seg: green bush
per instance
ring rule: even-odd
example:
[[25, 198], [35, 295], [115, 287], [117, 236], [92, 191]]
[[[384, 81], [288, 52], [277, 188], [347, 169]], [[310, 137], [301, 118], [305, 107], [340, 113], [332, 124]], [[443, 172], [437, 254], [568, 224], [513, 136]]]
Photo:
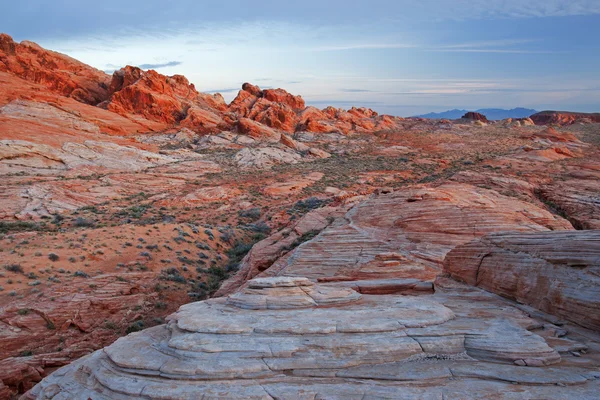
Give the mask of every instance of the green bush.
[[133, 332], [137, 332], [143, 330], [145, 327], [145, 325], [143, 321], [139, 320], [131, 324], [127, 327], [126, 332], [128, 334]]

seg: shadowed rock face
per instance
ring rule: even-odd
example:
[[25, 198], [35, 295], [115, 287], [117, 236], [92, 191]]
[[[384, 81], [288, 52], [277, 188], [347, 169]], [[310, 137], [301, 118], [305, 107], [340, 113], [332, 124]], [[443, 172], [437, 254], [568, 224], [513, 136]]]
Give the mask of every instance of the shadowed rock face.
[[600, 330], [600, 231], [579, 231], [573, 232], [521, 233], [503, 233], [493, 234], [455, 248], [447, 256], [444, 262], [444, 270], [453, 277], [467, 283], [531, 306], [543, 311], [566, 319], [591, 329]]
[[438, 284], [441, 292], [429, 297], [361, 295], [347, 287], [315, 284], [306, 278], [264, 278], [250, 281], [245, 289], [229, 297], [186, 305], [170, 317], [168, 324], [122, 338], [107, 348], [57, 371], [27, 394], [25, 399], [60, 399], [191, 398], [267, 399], [342, 398], [363, 398], [367, 396], [394, 398], [438, 398], [457, 395], [461, 398], [510, 398], [514, 396], [543, 397], [569, 394], [573, 398], [589, 398], [599, 386], [593, 376], [574, 366], [548, 367], [561, 361], [561, 355], [541, 336], [525, 329], [536, 325], [535, 321], [497, 296], [442, 280]]

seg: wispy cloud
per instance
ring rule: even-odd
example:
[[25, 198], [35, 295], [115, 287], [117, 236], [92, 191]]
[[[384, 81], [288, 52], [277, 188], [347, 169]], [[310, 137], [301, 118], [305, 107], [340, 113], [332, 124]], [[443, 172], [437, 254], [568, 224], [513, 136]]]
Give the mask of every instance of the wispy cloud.
[[372, 90], [362, 89], [340, 89], [341, 92], [352, 93], [370, 93], [374, 92]]
[[568, 51], [562, 51], [540, 50], [514, 49], [457, 49], [440, 48], [436, 49], [428, 49], [428, 51], [440, 52], [457, 53], [487, 53], [510, 54], [559, 54], [568, 53]]
[[447, 44], [439, 46], [428, 46], [423, 49], [427, 51], [452, 53], [452, 52], [475, 53], [487, 53], [510, 54], [549, 54], [566, 53], [566, 51], [544, 50], [527, 48], [525, 45], [542, 42], [540, 39], [499, 39], [495, 40], [479, 41], [454, 44]]
[[365, 101], [357, 100], [351, 101], [339, 99], [330, 99], [328, 100], [309, 100], [306, 102], [310, 105], [319, 106], [323, 105], [327, 106], [331, 105], [336, 106], [372, 106], [384, 104], [383, 102], [375, 101]]
[[[146, 63], [135, 65], [140, 68], [145, 70], [154, 69], [158, 69], [166, 67], [172, 67], [181, 65], [184, 62], [176, 61], [171, 61], [163, 63]], [[123, 65], [117, 65], [108, 63], [105, 66], [104, 72], [111, 74], [117, 70], [124, 67]]]
[[343, 44], [327, 46], [315, 47], [306, 48], [306, 50], [319, 52], [336, 51], [359, 50], [391, 49], [403, 49], [416, 48], [417, 46], [412, 44], [392, 43], [356, 43], [354, 44]]
[[168, 61], [170, 62], [162, 63], [158, 63], [154, 64], [150, 63], [146, 64], [140, 64], [139, 67], [143, 69], [157, 69], [167, 67], [172, 67], [177, 66], [182, 64], [182, 62], [178, 61]]
[[231, 93], [240, 90], [239, 88], [227, 88], [223, 89], [215, 89], [207, 90], [204, 92], [211, 93]]
[[498, 40], [493, 40], [470, 42], [466, 43], [452, 44], [445, 45], [439, 47], [447, 49], [459, 49], [480, 48], [501, 47], [519, 45], [532, 43], [541, 41], [538, 39], [500, 39]]

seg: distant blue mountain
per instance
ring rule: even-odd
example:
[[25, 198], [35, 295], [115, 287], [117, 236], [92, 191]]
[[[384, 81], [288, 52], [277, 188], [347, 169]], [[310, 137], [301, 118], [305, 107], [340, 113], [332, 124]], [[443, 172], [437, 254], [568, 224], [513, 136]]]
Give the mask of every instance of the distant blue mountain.
[[[508, 118], [523, 118], [528, 117], [538, 112], [534, 109], [516, 108], [508, 110], [502, 109], [495, 109], [492, 108], [488, 109], [483, 109], [475, 110], [475, 112], [485, 115], [490, 120], [500, 120]], [[473, 110], [464, 110], [454, 109], [448, 111], [437, 113], [430, 113], [422, 115], [418, 115], [417, 117], [432, 119], [459, 119], [466, 113]]]

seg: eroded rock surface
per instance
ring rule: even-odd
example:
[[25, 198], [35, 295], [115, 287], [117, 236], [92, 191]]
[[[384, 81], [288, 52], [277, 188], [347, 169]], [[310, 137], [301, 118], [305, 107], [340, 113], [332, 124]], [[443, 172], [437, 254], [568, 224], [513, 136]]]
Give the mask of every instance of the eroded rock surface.
[[129, 398], [259, 398], [263, 399], [346, 398], [486, 398], [541, 397], [567, 395], [571, 398], [591, 399], [598, 386], [598, 373], [565, 359], [538, 334], [529, 330], [540, 324], [505, 300], [477, 289], [439, 281], [440, 292], [428, 297], [362, 295], [349, 288], [316, 284], [305, 278], [264, 278], [250, 281], [246, 289], [231, 296], [183, 306], [169, 318], [169, 323], [120, 339], [112, 345], [57, 371], [26, 395], [26, 399], [62, 398], [124, 399]]
[[520, 233], [503, 233], [493, 234], [455, 248], [446, 257], [443, 270], [453, 277], [467, 283], [531, 306], [548, 313], [564, 318], [591, 329], [600, 330], [600, 231], [578, 231], [572, 232]]
[[[492, 232], [508, 231], [535, 232], [553, 230], [574, 230], [569, 222], [535, 205], [500, 195], [496, 192], [469, 185], [446, 184], [435, 188], [414, 188], [375, 197], [359, 204], [350, 210], [345, 216], [334, 221], [309, 242], [296, 244], [297, 248], [286, 253], [276, 252], [280, 257], [262, 272], [263, 276], [302, 276], [327, 281], [397, 278], [414, 278], [431, 281], [440, 272], [442, 262], [447, 252], [458, 245]], [[241, 276], [248, 278], [254, 277], [264, 269], [263, 263], [254, 262], [253, 252], [263, 252], [263, 246], [259, 243], [242, 264], [241, 271], [232, 279], [239, 285]], [[275, 237], [265, 239], [265, 243], [279, 243], [283, 246], [296, 240], [279, 241]], [[234, 289], [233, 285], [225, 284], [221, 293]], [[269, 259], [263, 255], [257, 259]]]

